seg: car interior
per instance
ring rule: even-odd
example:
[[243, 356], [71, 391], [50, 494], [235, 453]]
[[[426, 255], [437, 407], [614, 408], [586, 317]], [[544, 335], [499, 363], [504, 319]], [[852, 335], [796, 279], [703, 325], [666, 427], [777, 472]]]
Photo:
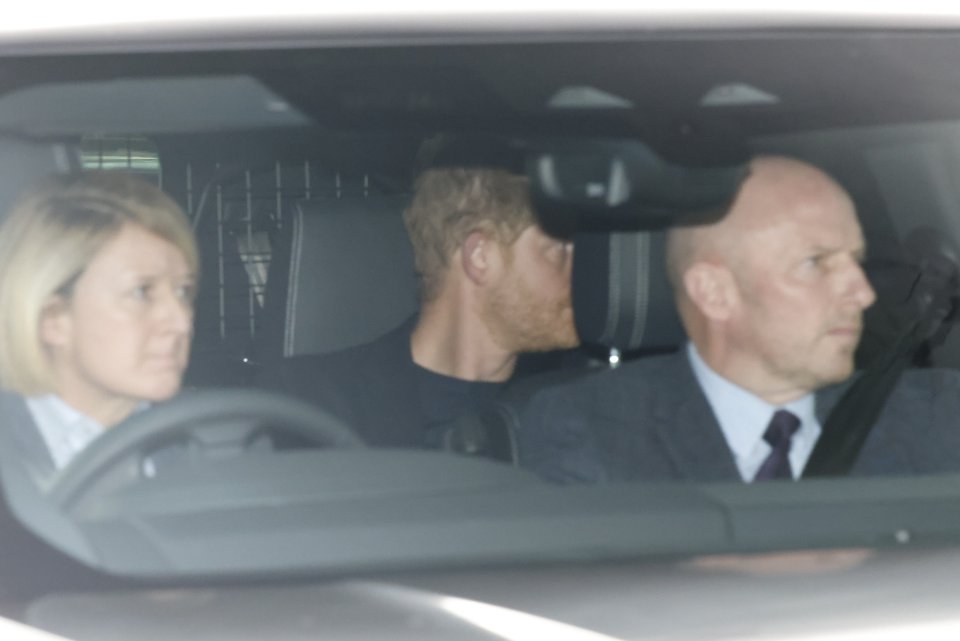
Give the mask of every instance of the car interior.
[[[134, 172], [154, 181], [176, 200], [191, 219], [201, 247], [202, 268], [192, 359], [184, 385], [202, 394], [91, 448], [42, 493], [16, 472], [7, 447], [0, 448], [0, 474], [9, 511], [46, 545], [115, 579], [153, 587], [235, 580], [254, 582], [449, 565], [547, 562], [785, 546], [896, 545], [907, 512], [911, 529], [934, 541], [955, 539], [958, 497], [936, 477], [881, 482], [816, 480], [776, 489], [740, 486], [553, 488], [516, 464], [517, 409], [538, 388], [681, 347], [684, 339], [663, 265], [665, 228], [694, 216], [720, 215], [742, 178], [745, 159], [762, 152], [798, 156], [827, 170], [853, 194], [870, 250], [866, 268], [880, 298], [870, 311], [857, 362], [867, 372], [886, 356], [896, 338], [926, 319], [895, 367], [960, 367], [960, 337], [948, 330], [956, 313], [960, 137], [960, 68], [950, 62], [960, 43], [955, 37], [873, 38], [852, 33], [726, 38], [688, 34], [669, 37], [577, 39], [413, 46], [272, 48], [0, 58], [0, 209], [42, 175], [92, 169]], [[573, 298], [581, 351], [542, 359], [490, 411], [452, 427], [444, 452], [367, 449], [337, 420], [314, 407], [259, 391], [254, 384], [262, 368], [279, 358], [336, 351], [370, 341], [417, 312], [417, 283], [401, 214], [409, 199], [423, 143], [438, 135], [493, 137], [525, 155], [539, 216], [574, 237]], [[144, 479], [140, 463], [151, 447], [186, 435], [202, 455], [173, 478]], [[58, 601], [54, 595], [33, 610], [35, 618], [68, 626], [93, 620], [103, 602]], [[264, 453], [246, 446], [253, 431], [276, 424], [319, 446]], [[807, 517], [820, 500], [830, 500], [832, 525], [824, 529]], [[753, 526], [761, 513], [778, 518], [759, 538]], [[602, 185], [603, 198], [590, 197], [589, 185]]]

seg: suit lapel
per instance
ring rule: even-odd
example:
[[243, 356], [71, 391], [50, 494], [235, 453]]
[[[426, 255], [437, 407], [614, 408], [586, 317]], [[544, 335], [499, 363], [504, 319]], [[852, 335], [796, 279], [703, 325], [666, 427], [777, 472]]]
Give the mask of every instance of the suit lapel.
[[825, 424], [827, 419], [835, 406], [852, 382], [848, 381], [835, 385], [831, 385], [818, 391], [815, 396], [815, 414], [822, 428]]
[[690, 367], [685, 350], [681, 351], [665, 362], [662, 375], [658, 376], [656, 407], [654, 414], [655, 428], [665, 452], [681, 479], [697, 481], [740, 481], [740, 475], [718, 422]]
[[[889, 435], [884, 428], [884, 418], [887, 413], [881, 413], [851, 471], [855, 475], [863, 469], [869, 469], [873, 466], [879, 466], [884, 469], [902, 469], [904, 455], [902, 451], [902, 444], [888, 439]], [[826, 428], [830, 414], [856, 379], [856, 375], [844, 382], [826, 387], [816, 393], [816, 415], [822, 429]], [[868, 453], [864, 461], [864, 452]]]
[[11, 444], [13, 450], [24, 465], [29, 468], [38, 479], [49, 479], [57, 471], [49, 450], [22, 397], [8, 392], [0, 392], [0, 426], [5, 436], [2, 442]]
[[[921, 396], [919, 401], [906, 403], [913, 410], [901, 415], [902, 408], [900, 401], [910, 394], [902, 379], [886, 399], [875, 399], [885, 405], [877, 418], [850, 471], [851, 476], [865, 475], [917, 473], [919, 471], [914, 462], [913, 448], [923, 441], [912, 431], [907, 439], [902, 438], [904, 434], [902, 426], [914, 423], [923, 424], [928, 419], [929, 404], [925, 394]], [[855, 379], [854, 377], [844, 383], [828, 388], [821, 393], [826, 397], [825, 415], [821, 416], [819, 412], [820, 393], [818, 395], [818, 417], [824, 426], [829, 415], [829, 411], [834, 408]]]

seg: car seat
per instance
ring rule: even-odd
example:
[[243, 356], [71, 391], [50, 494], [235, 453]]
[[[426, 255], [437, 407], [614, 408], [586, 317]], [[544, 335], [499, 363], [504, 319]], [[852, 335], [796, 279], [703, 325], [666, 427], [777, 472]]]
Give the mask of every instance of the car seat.
[[576, 235], [572, 279], [572, 298], [577, 332], [584, 346], [596, 358], [583, 366], [565, 369], [523, 379], [512, 384], [499, 399], [477, 414], [464, 417], [447, 434], [448, 449], [480, 454], [517, 464], [516, 432], [521, 429], [519, 414], [529, 398], [540, 389], [590, 375], [607, 368], [616, 367], [624, 360], [675, 350], [685, 341], [685, 335], [675, 307], [665, 265], [665, 232], [590, 232]]
[[401, 217], [408, 198], [397, 196], [371, 196], [365, 197], [299, 201], [275, 242], [266, 289], [264, 311], [256, 348], [260, 362], [300, 355], [328, 353], [368, 342], [394, 328], [417, 310], [417, 284], [411, 247]]

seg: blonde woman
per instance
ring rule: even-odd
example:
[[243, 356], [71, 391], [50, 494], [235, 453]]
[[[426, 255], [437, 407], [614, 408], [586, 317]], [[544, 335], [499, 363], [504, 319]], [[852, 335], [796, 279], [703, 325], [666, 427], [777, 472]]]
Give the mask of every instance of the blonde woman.
[[199, 255], [191, 227], [180, 208], [159, 189], [135, 176], [112, 173], [92, 173], [50, 179], [18, 201], [0, 228], [0, 387], [0, 429], [13, 430], [30, 467], [45, 477], [64, 466], [98, 435], [151, 403], [167, 400], [178, 392], [189, 356]]

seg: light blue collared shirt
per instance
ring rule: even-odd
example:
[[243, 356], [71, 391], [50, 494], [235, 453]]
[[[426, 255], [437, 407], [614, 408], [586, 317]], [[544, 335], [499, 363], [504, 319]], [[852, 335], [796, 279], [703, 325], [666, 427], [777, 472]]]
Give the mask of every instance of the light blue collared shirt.
[[56, 468], [61, 470], [81, 451], [91, 442], [105, 431], [105, 427], [98, 422], [73, 408], [55, 394], [26, 398], [26, 404], [34, 421], [42, 436]]
[[[94, 440], [105, 432], [106, 428], [94, 419], [75, 409], [55, 394], [29, 397], [25, 399], [27, 407], [45, 443], [57, 470], [62, 469]], [[144, 460], [144, 474], [152, 477], [153, 463], [149, 457]], [[133, 413], [138, 413], [149, 408], [151, 404], [144, 401], [139, 404]]]
[[805, 466], [821, 432], [821, 426], [815, 415], [815, 398], [813, 393], [781, 406], [774, 406], [726, 379], [711, 369], [698, 353], [691, 341], [686, 350], [694, 373], [719, 423], [726, 441], [734, 456], [735, 462], [743, 480], [751, 482], [762, 464], [772, 450], [762, 437], [775, 411], [782, 409], [788, 410], [800, 419], [800, 426], [792, 439], [789, 458], [794, 478], [798, 478]]

